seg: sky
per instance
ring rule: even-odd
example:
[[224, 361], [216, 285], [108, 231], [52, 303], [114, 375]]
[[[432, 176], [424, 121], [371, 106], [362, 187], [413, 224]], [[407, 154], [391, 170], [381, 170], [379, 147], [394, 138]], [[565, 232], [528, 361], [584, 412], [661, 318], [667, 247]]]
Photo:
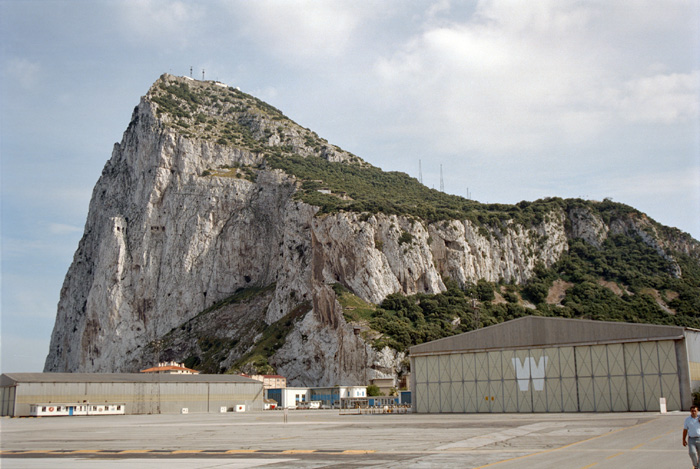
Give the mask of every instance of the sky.
[[133, 108], [163, 72], [221, 81], [270, 103], [299, 124], [384, 170], [402, 171], [439, 190], [442, 181], [446, 192], [488, 203], [511, 203], [548, 197], [610, 199], [633, 206], [664, 225], [676, 227], [700, 240], [700, 0], [522, 0], [451, 1], [383, 0], [130, 1], [0, 0], [0, 219], [1, 263], [0, 372], [37, 372], [43, 370], [62, 284], [85, 225], [92, 188], [129, 122]]

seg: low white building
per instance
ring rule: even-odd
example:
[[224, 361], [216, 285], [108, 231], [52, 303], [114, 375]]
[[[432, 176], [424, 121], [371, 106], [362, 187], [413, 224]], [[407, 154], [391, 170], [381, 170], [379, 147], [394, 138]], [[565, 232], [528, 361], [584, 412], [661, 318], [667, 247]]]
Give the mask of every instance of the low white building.
[[307, 403], [314, 401], [320, 401], [322, 407], [339, 407], [341, 399], [367, 396], [366, 386], [335, 386], [333, 387], [297, 387], [275, 388], [266, 390], [266, 397], [274, 400], [278, 402], [280, 408], [294, 408], [300, 406], [306, 407]]

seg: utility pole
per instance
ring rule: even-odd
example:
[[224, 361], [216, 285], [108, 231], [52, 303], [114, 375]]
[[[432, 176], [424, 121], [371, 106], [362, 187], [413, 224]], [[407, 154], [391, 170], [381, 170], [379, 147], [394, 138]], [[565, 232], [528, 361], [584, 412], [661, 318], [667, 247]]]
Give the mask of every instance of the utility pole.
[[472, 298], [472, 304], [473, 314], [472, 318], [473, 322], [473, 329], [477, 329], [480, 328], [480, 311], [477, 305], [476, 299]]

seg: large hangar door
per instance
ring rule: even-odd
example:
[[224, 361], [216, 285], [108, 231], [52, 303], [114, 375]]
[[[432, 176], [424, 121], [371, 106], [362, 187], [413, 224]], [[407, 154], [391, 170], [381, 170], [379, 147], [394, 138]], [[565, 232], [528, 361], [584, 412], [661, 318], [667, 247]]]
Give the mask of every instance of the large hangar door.
[[562, 392], [562, 410], [565, 412], [573, 412], [578, 411], [578, 397], [576, 377], [575, 351], [574, 347], [558, 347], [559, 361]]
[[464, 393], [464, 378], [462, 364], [462, 354], [452, 354], [445, 357], [448, 363], [447, 366], [449, 370], [449, 381], [446, 393], [449, 399], [449, 406], [444, 407], [443, 412], [453, 412], [462, 413], [466, 412]]
[[530, 369], [532, 392], [532, 408], [533, 412], [547, 412], [547, 393], [545, 387], [545, 378], [547, 374], [550, 357], [546, 354], [544, 349], [532, 349], [530, 352]]
[[563, 412], [562, 394], [561, 367], [559, 349], [555, 348], [544, 349], [544, 355], [548, 357], [545, 379], [545, 388], [547, 411], [552, 412]]
[[607, 348], [608, 367], [610, 376], [610, 392], [611, 398], [610, 407], [612, 411], [628, 411], [629, 405], [626, 384], [624, 350], [622, 344], [609, 344]]
[[627, 392], [629, 403], [629, 411], [645, 411], [645, 405], [641, 359], [639, 347], [640, 343], [625, 343], [624, 348], [625, 362], [627, 382]]
[[543, 356], [547, 358], [544, 382], [544, 388], [546, 407], [546, 412], [574, 412], [578, 410], [578, 404], [576, 384], [576, 376], [574, 358], [574, 351], [573, 347], [557, 347], [543, 350]]
[[516, 350], [512, 359], [511, 365], [515, 371], [517, 386], [517, 400], [519, 412], [532, 412], [532, 396], [531, 369], [530, 350]]
[[679, 384], [678, 367], [675, 349], [675, 343], [672, 341], [662, 341], [657, 343], [661, 374], [661, 384], [663, 397], [667, 397], [667, 410], [681, 410], [680, 393]]
[[608, 412], [612, 410], [611, 385], [611, 378], [609, 370], [608, 357], [608, 347], [605, 345], [591, 346], [591, 354], [593, 374], [593, 384], [595, 395], [596, 405], [595, 410], [598, 412]]
[[478, 406], [478, 397], [476, 388], [475, 355], [474, 353], [466, 353], [461, 355], [463, 375], [463, 393], [465, 404], [465, 412], [469, 413], [473, 413], [477, 412]]
[[476, 385], [477, 403], [477, 412], [482, 413], [486, 413], [491, 411], [490, 402], [490, 386], [489, 379], [488, 354], [484, 352], [475, 354]]
[[627, 382], [627, 394], [629, 398], [629, 411], [660, 411], [659, 398], [666, 397], [668, 410], [680, 410], [680, 394], [678, 373], [675, 355], [675, 345], [673, 341], [654, 341], [652, 342], [630, 343], [624, 344], [624, 348]]
[[513, 365], [514, 351], [510, 350], [505, 350], [501, 352], [501, 358], [503, 377], [503, 411], [509, 413], [514, 412], [518, 412], [518, 395], [519, 391], [516, 376], [516, 372]]
[[575, 360], [577, 374], [578, 410], [585, 412], [591, 412], [595, 411], [595, 396], [593, 384], [593, 372], [591, 360], [591, 352], [589, 346], [575, 348]]
[[660, 410], [659, 401], [659, 397], [662, 397], [661, 386], [660, 373], [658, 357], [657, 342], [642, 342], [640, 345], [640, 351], [642, 362], [643, 379], [644, 387], [645, 410], [651, 410], [656, 411]]
[[428, 390], [427, 361], [427, 357], [418, 357], [413, 360], [416, 369], [411, 371], [415, 374], [415, 382], [416, 388], [414, 392], [413, 400], [416, 412], [428, 412]]
[[431, 356], [426, 357], [427, 377], [427, 411], [430, 413], [439, 413], [441, 410], [440, 400], [441, 402], [440, 391], [440, 372], [441, 374], [439, 356]]
[[503, 368], [501, 359], [503, 354], [500, 350], [496, 352], [488, 352], [489, 386], [490, 410], [492, 412], [504, 412]]

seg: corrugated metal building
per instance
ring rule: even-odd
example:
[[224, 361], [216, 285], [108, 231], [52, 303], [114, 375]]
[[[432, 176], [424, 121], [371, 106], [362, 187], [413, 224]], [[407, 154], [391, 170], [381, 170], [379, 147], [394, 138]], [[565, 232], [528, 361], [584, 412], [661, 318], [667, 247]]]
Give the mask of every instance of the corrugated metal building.
[[660, 411], [660, 398], [665, 398], [668, 411], [686, 409], [692, 404], [691, 390], [700, 385], [700, 331], [680, 327], [529, 316], [489, 327], [415, 346], [410, 349], [414, 411], [425, 413], [528, 412], [585, 412]]
[[116, 373], [9, 373], [0, 375], [0, 391], [1, 395], [0, 416], [29, 416], [31, 404], [58, 403], [113, 403], [126, 404], [126, 414], [180, 413], [184, 407], [191, 413], [219, 412], [222, 407], [229, 409], [243, 404], [247, 410], [259, 411], [263, 409], [263, 387], [260, 381], [236, 375]]

